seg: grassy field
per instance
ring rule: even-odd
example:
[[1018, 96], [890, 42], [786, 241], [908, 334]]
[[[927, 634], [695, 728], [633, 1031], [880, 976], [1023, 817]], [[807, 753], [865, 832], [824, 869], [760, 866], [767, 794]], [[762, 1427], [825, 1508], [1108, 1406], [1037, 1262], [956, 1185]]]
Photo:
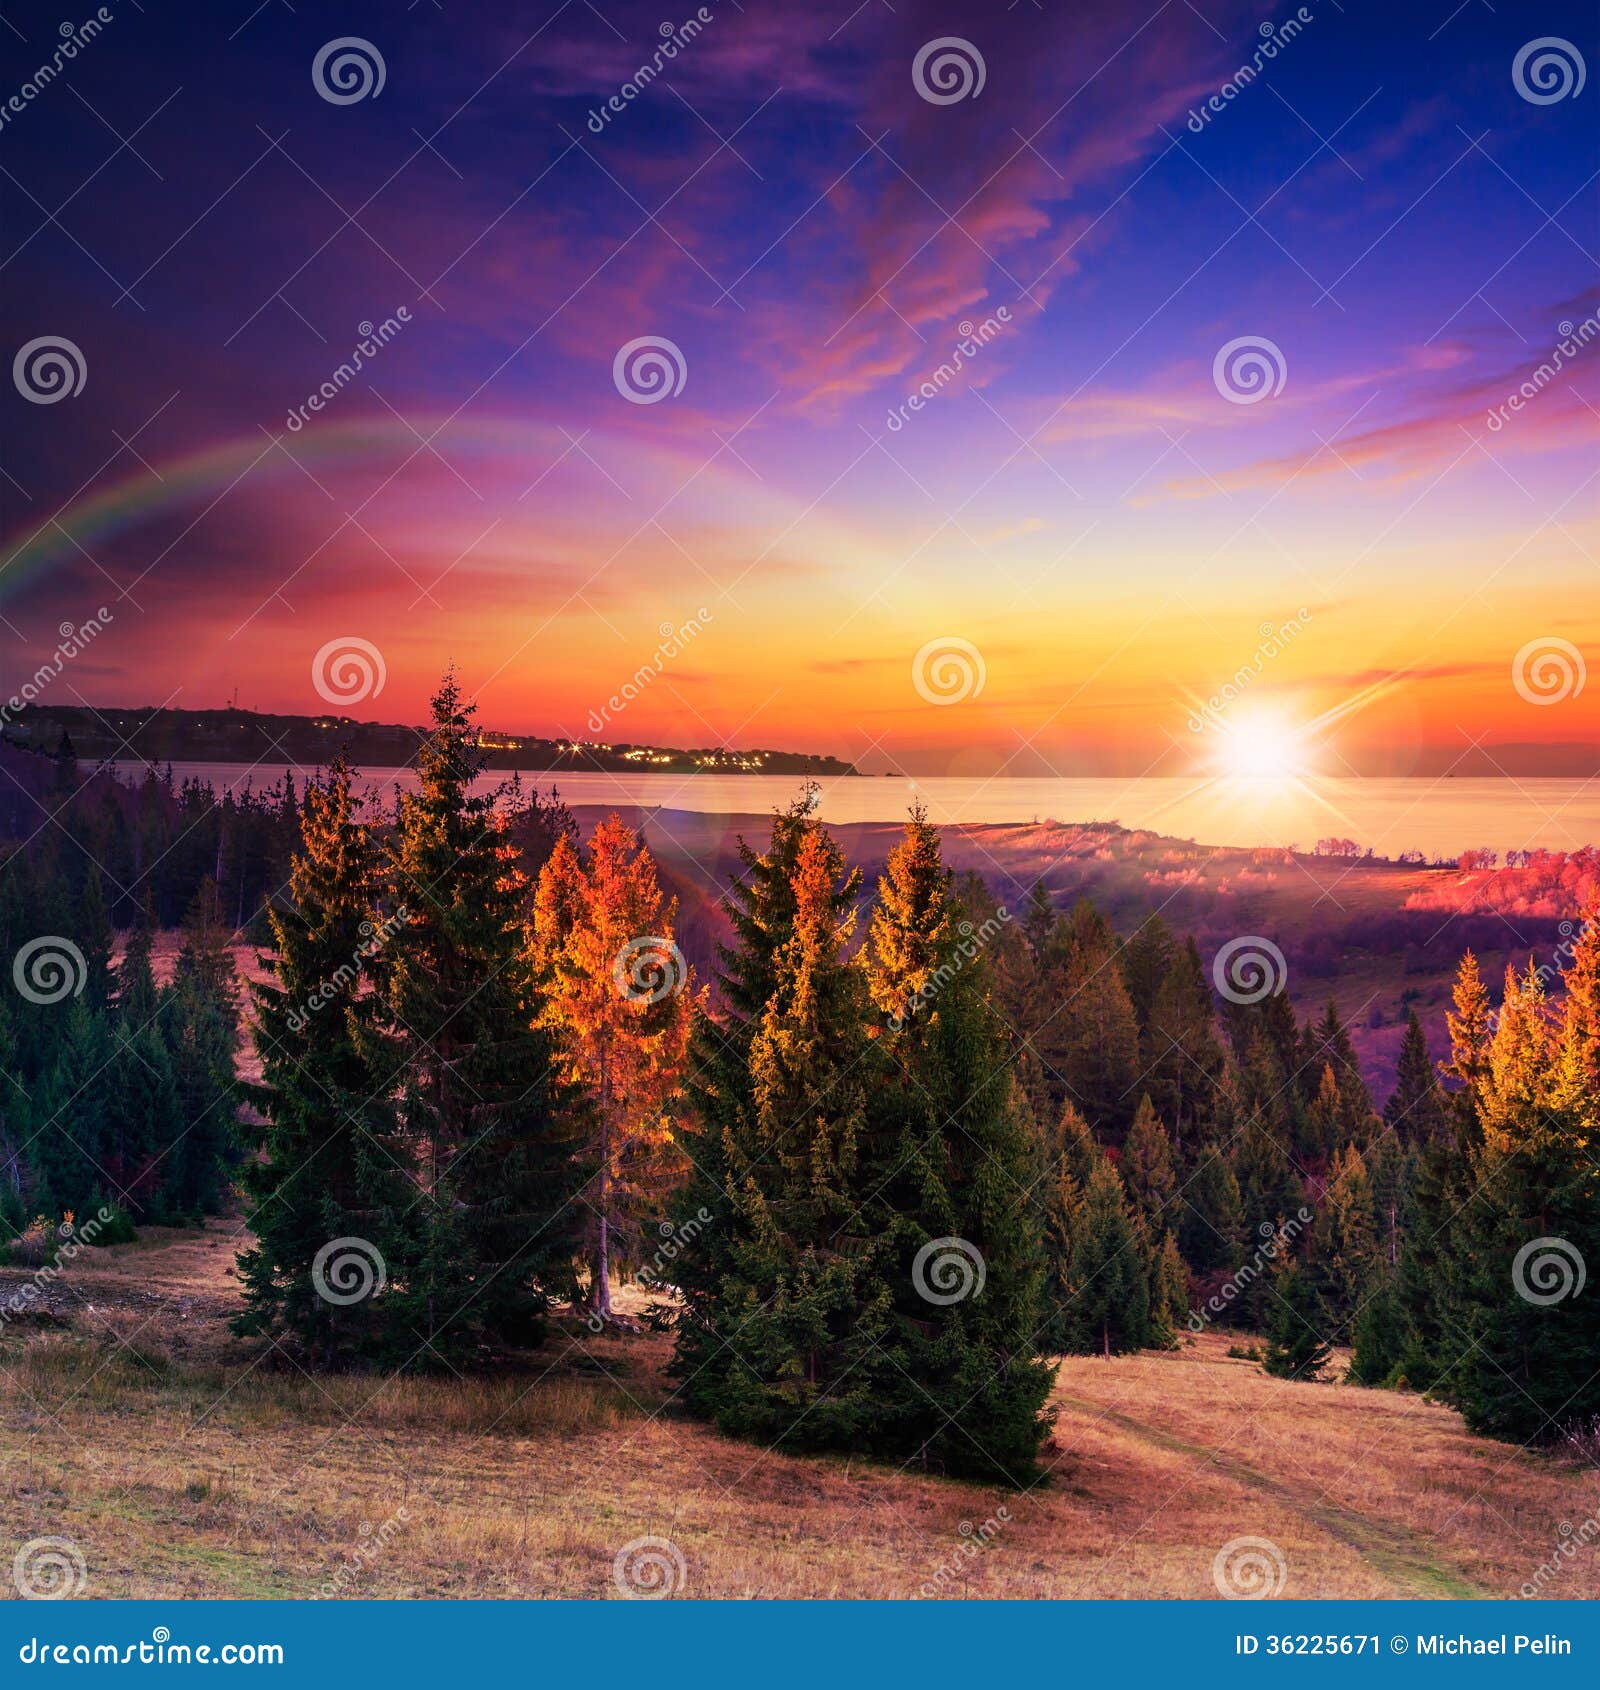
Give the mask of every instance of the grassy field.
[[[1262, 1575], [1286, 1597], [1510, 1595], [1554, 1559], [1563, 1533], [1600, 1511], [1600, 1472], [1469, 1436], [1454, 1413], [1411, 1396], [1272, 1381], [1210, 1333], [1173, 1355], [1068, 1360], [1061, 1369], [1047, 1481], [1025, 1494], [992, 1491], [856, 1460], [787, 1457], [728, 1440], [676, 1414], [662, 1370], [670, 1341], [654, 1335], [597, 1339], [566, 1330], [524, 1371], [472, 1381], [308, 1376], [272, 1352], [231, 1340], [223, 1323], [235, 1302], [234, 1233], [219, 1222], [203, 1233], [155, 1233], [129, 1247], [89, 1251], [44, 1289], [42, 1318], [6, 1324], [0, 1337], [0, 1451], [8, 1561], [27, 1540], [66, 1537], [83, 1555], [89, 1596], [617, 1596], [617, 1555], [642, 1537], [666, 1538], [673, 1549], [635, 1551], [686, 1597], [1216, 1597], [1219, 1552], [1225, 1581]], [[1600, 1597], [1600, 1569], [1590, 1548], [1541, 1586], [1549, 1596]], [[0, 1269], [0, 1299], [29, 1276]]]

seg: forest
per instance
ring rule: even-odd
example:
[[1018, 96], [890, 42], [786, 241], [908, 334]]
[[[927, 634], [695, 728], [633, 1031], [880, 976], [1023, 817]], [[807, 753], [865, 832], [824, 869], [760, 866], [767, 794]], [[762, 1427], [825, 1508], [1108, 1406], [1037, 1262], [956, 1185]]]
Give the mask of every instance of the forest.
[[[1177, 1349], [1214, 1324], [1273, 1376], [1427, 1392], [1489, 1435], [1594, 1454], [1600, 1422], [1600, 1304], [1578, 1295], [1600, 1248], [1600, 922], [1578, 907], [1557, 968], [1528, 965], [1490, 983], [1469, 951], [1459, 961], [1442, 1065], [1411, 1014], [1392, 1095], [1375, 1100], [1335, 1006], [1301, 1021], [1281, 989], [1239, 993], [1196, 943], [1153, 914], [1119, 931], [1087, 900], [1058, 908], [1042, 887], [1012, 910], [976, 872], [946, 869], [938, 830], [914, 810], [874, 887], [846, 862], [805, 788], [741, 854], [716, 967], [702, 980], [676, 940], [677, 911], [639, 834], [614, 815], [584, 837], [558, 798], [479, 787], [484, 758], [470, 706], [447, 675], [410, 791], [381, 806], [341, 759], [299, 791], [288, 779], [254, 797], [151, 778], [131, 791], [55, 758], [51, 780], [78, 828], [71, 851], [19, 841], [0, 876], [0, 917], [14, 988], [0, 1005], [0, 1213], [14, 1264], [47, 1265], [69, 1240], [116, 1244], [143, 1226], [243, 1214], [236, 1338], [315, 1372], [494, 1372], [568, 1321], [621, 1335], [639, 1318], [671, 1334], [679, 1402], [727, 1434], [791, 1451], [855, 1451], [966, 1478], [1029, 1485], [1049, 1431], [1053, 1357]], [[613, 1307], [613, 1286], [632, 1279], [651, 1293], [642, 1318]], [[266, 978], [240, 981], [233, 947], [258, 944]], [[175, 926], [177, 951], [158, 979], [154, 942]], [[98, 865], [141, 897], [107, 895]]]

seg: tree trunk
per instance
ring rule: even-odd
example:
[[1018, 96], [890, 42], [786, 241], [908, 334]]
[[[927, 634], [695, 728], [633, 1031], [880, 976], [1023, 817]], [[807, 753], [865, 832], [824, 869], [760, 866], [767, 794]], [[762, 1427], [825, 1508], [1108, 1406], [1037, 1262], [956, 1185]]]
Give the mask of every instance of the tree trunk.
[[600, 1143], [598, 1199], [598, 1234], [593, 1270], [593, 1282], [591, 1297], [593, 1312], [603, 1320], [610, 1320], [612, 1313], [609, 1280], [609, 1215], [610, 1193], [609, 1169], [610, 1109], [609, 1064], [603, 1057], [601, 1065], [599, 1109], [600, 1121]]

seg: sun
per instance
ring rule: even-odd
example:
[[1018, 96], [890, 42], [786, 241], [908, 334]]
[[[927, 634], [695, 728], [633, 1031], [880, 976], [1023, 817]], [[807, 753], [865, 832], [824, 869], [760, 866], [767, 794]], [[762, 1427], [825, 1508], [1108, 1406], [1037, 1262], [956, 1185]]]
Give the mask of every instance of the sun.
[[1276, 718], [1257, 716], [1230, 726], [1220, 748], [1220, 758], [1226, 772], [1236, 778], [1265, 781], [1287, 781], [1299, 778], [1305, 771], [1304, 746], [1300, 736], [1292, 726]]

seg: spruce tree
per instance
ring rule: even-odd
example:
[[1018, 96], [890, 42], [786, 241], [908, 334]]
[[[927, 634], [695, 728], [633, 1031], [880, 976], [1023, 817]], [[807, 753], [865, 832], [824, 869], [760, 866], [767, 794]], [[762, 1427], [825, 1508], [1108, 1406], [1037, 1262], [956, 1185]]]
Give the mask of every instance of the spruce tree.
[[1305, 1382], [1317, 1380], [1331, 1355], [1332, 1345], [1325, 1331], [1325, 1315], [1322, 1302], [1307, 1272], [1290, 1256], [1281, 1257], [1272, 1281], [1274, 1295], [1263, 1367], [1272, 1376]]
[[[673, 1370], [685, 1382], [686, 1396], [709, 1413], [709, 1393], [697, 1393], [693, 1381], [725, 1350], [722, 1328], [727, 1310], [720, 1288], [732, 1265], [734, 1192], [730, 1161], [735, 1145], [747, 1145], [754, 1130], [755, 1110], [750, 1064], [750, 1046], [776, 985], [779, 956], [793, 934], [795, 870], [801, 845], [815, 830], [816, 787], [808, 783], [790, 804], [774, 814], [768, 843], [759, 852], [742, 838], [737, 843], [743, 871], [723, 902], [734, 942], [719, 945], [719, 1013], [696, 1012], [686, 1086], [692, 1108], [678, 1135], [690, 1170], [671, 1207], [675, 1226], [684, 1231], [692, 1221], [698, 1229], [693, 1244], [673, 1266], [681, 1296]], [[850, 876], [836, 890], [833, 913], [840, 920], [854, 904], [860, 877]]]
[[1414, 1009], [1409, 1014], [1399, 1054], [1395, 1087], [1384, 1109], [1384, 1120], [1404, 1143], [1414, 1144], [1429, 1142], [1447, 1129], [1447, 1109], [1420, 1021]]
[[862, 1207], [864, 1165], [874, 1167], [867, 1102], [873, 1081], [865, 978], [844, 952], [851, 922], [837, 911], [844, 866], [831, 839], [809, 827], [798, 845], [792, 881], [792, 932], [774, 959], [772, 995], [749, 1042], [750, 1114], [742, 1132], [727, 1135], [727, 1259], [723, 1276], [695, 1308], [696, 1324], [721, 1344], [684, 1383], [686, 1397], [725, 1431], [790, 1448], [870, 1447], [887, 1435], [881, 1407], [897, 1362], [888, 1246]]
[[1087, 1181], [1071, 1241], [1069, 1322], [1079, 1337], [1077, 1348], [1108, 1357], [1147, 1346], [1151, 1342], [1150, 1291], [1146, 1256], [1133, 1217], [1129, 1214], [1122, 1182], [1108, 1158], [1101, 1155]]
[[[1009, 1069], [1007, 1032], [988, 1003], [988, 960], [971, 918], [982, 912], [959, 903], [942, 863], [938, 835], [919, 808], [887, 861], [871, 923], [865, 962], [871, 997], [887, 1020], [879, 1035], [889, 1067], [868, 1108], [895, 1127], [892, 1137], [868, 1134], [867, 1213], [890, 1246], [902, 1377], [895, 1380], [894, 1445], [927, 1467], [1016, 1484], [1030, 1477], [1047, 1424], [1041, 1412], [1053, 1374], [1035, 1357], [1043, 1318], [1041, 1244], [1035, 1189], [1043, 1169], [1028, 1104]], [[886, 1151], [887, 1170], [869, 1166]]]
[[537, 1343], [550, 1302], [574, 1291], [572, 1265], [581, 1212], [575, 1199], [588, 1172], [576, 1154], [576, 1126], [554, 1071], [550, 1036], [537, 1024], [536, 964], [525, 920], [529, 889], [496, 794], [473, 790], [484, 766], [472, 706], [451, 671], [431, 701], [432, 730], [417, 756], [417, 791], [401, 794], [399, 824], [387, 873], [393, 901], [406, 913], [378, 958], [379, 992], [361, 1038], [368, 1059], [380, 1065], [393, 1057], [400, 1076], [402, 1130], [417, 1148], [423, 1192], [423, 1234], [414, 1260], [400, 1264], [391, 1313], [409, 1330], [411, 1351], [422, 1364], [475, 1354], [479, 1343]]
[[[244, 1182], [255, 1245], [239, 1255], [239, 1277], [247, 1309], [232, 1324], [240, 1335], [286, 1333], [323, 1365], [373, 1349], [383, 1316], [378, 1267], [383, 1258], [414, 1195], [405, 1148], [396, 1135], [389, 1097], [391, 1075], [376, 1071], [360, 1046], [354, 1022], [359, 993], [370, 990], [370, 958], [383, 942], [374, 854], [367, 831], [357, 816], [350, 770], [337, 758], [324, 779], [307, 787], [298, 852], [291, 863], [288, 903], [269, 909], [273, 948], [262, 960], [267, 977], [253, 987], [252, 1032], [263, 1075], [249, 1094], [267, 1121], [262, 1153], [244, 1166]], [[335, 1240], [364, 1240], [372, 1292], [348, 1302], [340, 1285], [331, 1301], [318, 1258]]]
[[1132, 1210], [1150, 1230], [1151, 1238], [1159, 1242], [1164, 1232], [1177, 1224], [1175, 1208], [1178, 1184], [1168, 1135], [1147, 1094], [1142, 1098], [1125, 1142], [1119, 1168]]

